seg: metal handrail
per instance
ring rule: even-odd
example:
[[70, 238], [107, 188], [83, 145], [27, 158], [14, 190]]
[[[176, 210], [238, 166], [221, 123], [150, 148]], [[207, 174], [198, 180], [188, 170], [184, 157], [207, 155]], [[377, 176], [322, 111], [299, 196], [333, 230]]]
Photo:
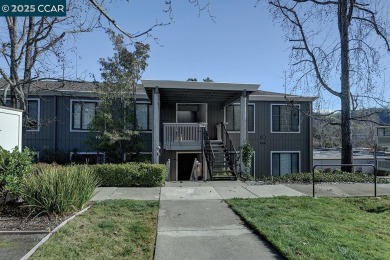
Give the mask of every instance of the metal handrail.
[[211, 177], [213, 167], [214, 165], [215, 157], [214, 152], [211, 146], [211, 142], [207, 131], [204, 128], [203, 132], [204, 150], [204, 152], [207, 163], [208, 169]]
[[222, 130], [221, 137], [223, 142], [228, 152], [228, 156], [229, 160], [233, 165], [231, 167], [235, 174], [236, 174], [237, 168], [237, 153], [235, 148], [232, 142], [225, 126], [223, 122], [221, 122], [221, 132]]
[[313, 197], [315, 197], [315, 168], [319, 167], [320, 166], [334, 167], [341, 166], [353, 166], [351, 167], [358, 166], [364, 166], [373, 167], [374, 171], [374, 196], [377, 197], [377, 168], [375, 165], [369, 164], [323, 164], [319, 165], [314, 165], [312, 171], [313, 189]]

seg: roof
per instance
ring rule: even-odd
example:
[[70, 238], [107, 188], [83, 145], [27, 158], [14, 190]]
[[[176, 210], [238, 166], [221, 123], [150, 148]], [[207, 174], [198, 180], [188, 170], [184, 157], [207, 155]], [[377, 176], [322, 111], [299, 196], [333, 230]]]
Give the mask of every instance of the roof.
[[218, 102], [227, 105], [239, 99], [243, 91], [247, 91], [249, 94], [255, 91], [259, 88], [260, 84], [227, 83], [207, 82], [182, 81], [160, 80], [142, 80], [142, 83], [150, 100], [152, 99], [152, 93], [153, 89], [158, 89], [160, 96], [160, 101], [165, 102], [200, 103], [205, 103]]
[[249, 99], [251, 101], [281, 101], [286, 102], [286, 101], [290, 102], [297, 101], [307, 101], [311, 102], [315, 101], [318, 97], [303, 96], [287, 94], [261, 90], [258, 90], [250, 94]]
[[[78, 96], [84, 96], [97, 97], [97, 93], [103, 84], [100, 82], [76, 81], [37, 81], [32, 83], [31, 82], [30, 91], [30, 95], [74, 95], [74, 93], [78, 93]], [[145, 90], [141, 84], [137, 84], [136, 91], [138, 99], [139, 97], [147, 98], [146, 95]], [[4, 90], [5, 86], [5, 82], [1, 80], [0, 87], [0, 91]]]
[[[280, 101], [284, 102], [289, 101], [314, 101], [318, 97], [301, 96], [262, 90], [258, 90], [260, 84], [232, 83], [202, 82], [186, 81], [159, 80], [142, 80], [142, 84], [137, 84], [136, 90], [137, 98], [144, 99], [151, 99], [151, 90], [157, 86], [160, 90], [165, 89], [166, 95], [169, 91], [173, 100], [184, 102], [185, 96], [190, 99], [191, 102], [195, 102], [194, 95], [198, 96], [202, 102], [206, 98], [218, 92], [220, 97], [219, 101], [229, 99], [239, 98], [239, 93], [245, 90], [249, 92], [251, 101]], [[77, 92], [79, 96], [97, 97], [97, 92], [102, 84], [99, 82], [77, 81], [38, 81], [31, 84], [30, 95], [73, 95]], [[0, 80], [0, 91], [5, 89], [5, 80]], [[184, 97], [182, 89], [188, 90]], [[162, 99], [165, 98], [163, 94]]]

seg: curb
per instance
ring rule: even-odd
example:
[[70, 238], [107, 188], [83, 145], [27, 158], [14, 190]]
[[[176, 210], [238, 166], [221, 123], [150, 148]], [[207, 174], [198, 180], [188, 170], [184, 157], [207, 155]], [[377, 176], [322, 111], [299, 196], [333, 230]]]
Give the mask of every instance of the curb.
[[48, 234], [51, 232], [47, 230], [27, 230], [25, 231], [0, 231], [0, 235], [21, 235], [38, 234]]
[[89, 206], [84, 209], [78, 212], [69, 218], [67, 219], [50, 232], [36, 245], [26, 254], [19, 260], [26, 260], [34, 254], [38, 248], [44, 244], [51, 236], [53, 234], [56, 232], [71, 220], [77, 216], [83, 213], [88, 210], [91, 206]]

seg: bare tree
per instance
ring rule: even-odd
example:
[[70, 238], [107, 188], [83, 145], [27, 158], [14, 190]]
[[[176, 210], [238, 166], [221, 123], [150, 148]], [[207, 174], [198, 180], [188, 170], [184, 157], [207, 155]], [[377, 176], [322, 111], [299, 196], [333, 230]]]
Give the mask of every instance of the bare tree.
[[[295, 87], [307, 87], [318, 90], [324, 90], [338, 98], [341, 105], [341, 117], [340, 121], [342, 150], [341, 155], [341, 161], [344, 165], [353, 163], [351, 124], [351, 109], [356, 108], [365, 100], [375, 98], [376, 79], [380, 76], [381, 68], [379, 61], [380, 56], [383, 51], [390, 52], [389, 37], [386, 24], [380, 15], [387, 1], [351, 0], [270, 0], [269, 3], [271, 12], [276, 20], [280, 21], [288, 39], [292, 45], [291, 57], [292, 77], [295, 81]], [[343, 167], [343, 170], [350, 171], [352, 167]], [[340, 78], [339, 82], [334, 82], [334, 78]]]
[[[66, 58], [70, 48], [67, 41], [81, 33], [91, 32], [98, 28], [112, 28], [124, 35], [133, 43], [138, 37], [150, 37], [153, 28], [170, 24], [156, 21], [153, 25], [146, 25], [146, 29], [133, 33], [129, 32], [129, 28], [125, 28], [116, 22], [115, 18], [110, 15], [103, 0], [68, 0], [67, 5], [67, 17], [3, 17], [5, 26], [0, 26], [0, 75], [2, 79], [0, 87], [0, 105], [6, 105], [6, 96], [10, 98], [9, 106], [27, 111], [27, 98], [30, 92], [30, 87], [33, 82], [45, 80], [66, 80], [63, 74], [67, 62]], [[200, 12], [205, 10], [210, 14], [210, 0], [187, 0], [190, 4], [194, 5]], [[169, 0], [165, 2], [166, 7], [165, 11], [172, 21], [173, 15], [172, 2]]]
[[68, 13], [67, 17], [4, 17], [0, 42], [0, 72], [3, 82], [3, 94], [0, 100], [0, 104], [5, 105], [7, 93], [10, 97], [10, 106], [26, 110], [27, 106], [26, 100], [29, 93], [31, 83], [38, 80], [55, 78], [62, 66], [66, 55], [66, 50], [64, 46], [69, 36], [74, 36], [79, 33], [89, 32], [99, 26], [98, 21], [99, 16], [95, 11], [91, 14], [91, 10], [81, 1], [67, 1]]

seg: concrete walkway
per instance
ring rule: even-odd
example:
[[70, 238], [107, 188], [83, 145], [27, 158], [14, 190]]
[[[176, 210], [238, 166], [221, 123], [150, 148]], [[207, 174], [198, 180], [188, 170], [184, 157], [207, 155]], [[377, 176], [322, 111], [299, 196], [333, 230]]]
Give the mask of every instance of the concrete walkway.
[[248, 186], [238, 181], [220, 181], [216, 182], [168, 182], [165, 187], [159, 188], [98, 188], [97, 193], [92, 200], [117, 199], [160, 200], [157, 237], [155, 253], [155, 259], [159, 260], [192, 259], [213, 259], [217, 260], [238, 259], [282, 259], [272, 247], [247, 228], [238, 216], [229, 208], [223, 199], [238, 198], [251, 198], [281, 196], [304, 196], [304, 194], [283, 185], [272, 185]]

